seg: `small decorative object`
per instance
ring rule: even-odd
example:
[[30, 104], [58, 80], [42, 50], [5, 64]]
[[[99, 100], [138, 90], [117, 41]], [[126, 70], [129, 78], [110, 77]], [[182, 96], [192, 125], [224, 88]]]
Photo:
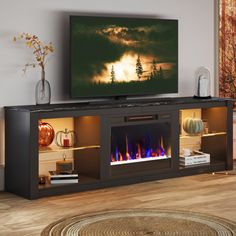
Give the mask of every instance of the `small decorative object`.
[[48, 44], [46, 44], [40, 40], [39, 39], [36, 35], [32, 35], [28, 33], [23, 33], [18, 36], [19, 37], [14, 37], [14, 42], [18, 40], [25, 40], [26, 44], [27, 47], [32, 49], [33, 50], [33, 54], [36, 62], [32, 63], [27, 63], [22, 71], [26, 72], [27, 67], [32, 66], [30, 67], [36, 68], [34, 67], [39, 66], [41, 69], [41, 79], [36, 85], [35, 95], [36, 103], [37, 105], [44, 104], [50, 104], [51, 98], [51, 90], [49, 82], [45, 79], [45, 71], [46, 59], [50, 52], [53, 53], [54, 49], [51, 42]]
[[38, 183], [41, 185], [45, 185], [46, 183], [46, 179], [48, 178], [44, 175], [39, 175], [38, 179]]
[[48, 146], [53, 142], [54, 136], [55, 133], [53, 128], [49, 123], [45, 122], [39, 121], [38, 128], [38, 142], [39, 146]]
[[66, 160], [66, 156], [64, 153], [63, 158], [63, 160], [61, 161], [57, 161], [56, 164], [56, 172], [60, 174], [68, 174], [73, 172], [73, 162], [70, 160]]
[[42, 73], [41, 80], [38, 81], [36, 85], [35, 92], [35, 96], [36, 104], [39, 105], [46, 104], [50, 104], [51, 96], [51, 90], [49, 82], [45, 79], [45, 71], [42, 71]]
[[203, 120], [204, 128], [204, 134], [208, 134], [209, 132], [209, 125], [207, 120]]
[[71, 130], [66, 129], [63, 131], [58, 131], [56, 134], [56, 138], [55, 140], [57, 145], [61, 147], [71, 147], [75, 145], [76, 143], [76, 134], [75, 132]]
[[191, 155], [191, 150], [187, 148], [183, 148], [183, 156], [186, 157], [187, 157]]
[[195, 118], [195, 114], [194, 117], [186, 117], [183, 122], [183, 128], [186, 133], [191, 135], [195, 135], [199, 134], [203, 132], [204, 126], [203, 121], [199, 118]]
[[207, 98], [205, 99], [211, 98], [210, 93], [210, 74], [209, 70], [204, 67], [201, 67], [197, 69], [195, 73], [195, 93], [194, 98]]

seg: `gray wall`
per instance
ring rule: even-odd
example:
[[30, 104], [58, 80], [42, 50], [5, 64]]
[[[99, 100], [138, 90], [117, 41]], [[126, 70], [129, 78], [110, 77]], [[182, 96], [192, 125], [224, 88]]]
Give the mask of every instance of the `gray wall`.
[[[214, 34], [214, 0], [121, 0], [117, 1], [105, 0], [42, 0], [38, 1], [34, 0], [0, 0], [0, 80], [1, 82], [0, 91], [0, 165], [4, 163], [4, 120], [3, 107], [11, 105], [34, 104], [34, 90], [36, 82], [40, 79], [40, 69], [29, 69], [25, 75], [21, 72], [25, 63], [31, 62], [32, 58], [31, 50], [18, 43], [14, 44], [12, 40], [13, 36], [22, 32], [27, 32], [38, 35], [43, 41], [52, 41], [55, 46], [56, 50], [48, 62], [46, 70], [46, 78], [50, 81], [52, 89], [52, 102], [60, 102], [68, 100], [67, 83], [64, 81], [68, 80], [67, 68], [68, 34], [68, 15], [71, 13], [96, 13], [101, 14], [105, 13], [112, 14], [152, 16], [157, 17], [179, 19], [179, 93], [174, 95], [183, 96], [193, 95], [194, 87], [193, 75], [195, 70], [200, 66], [204, 66], [209, 69], [213, 79], [215, 70], [214, 59]], [[212, 81], [212, 95], [214, 90], [214, 81]], [[2, 188], [0, 180], [0, 189]]]

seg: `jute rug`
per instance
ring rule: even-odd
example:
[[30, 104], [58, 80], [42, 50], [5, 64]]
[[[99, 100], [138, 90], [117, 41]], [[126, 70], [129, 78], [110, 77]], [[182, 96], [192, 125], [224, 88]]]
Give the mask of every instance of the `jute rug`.
[[193, 235], [200, 236], [229, 236], [236, 235], [236, 223], [225, 219], [208, 215], [190, 212], [176, 211], [143, 209], [141, 210], [121, 210], [104, 212], [100, 212], [92, 214], [79, 215], [62, 219], [49, 225], [42, 231], [41, 236], [61, 236], [59, 235], [68, 236], [103, 236], [155, 236], [159, 235], [164, 236], [189, 236]]

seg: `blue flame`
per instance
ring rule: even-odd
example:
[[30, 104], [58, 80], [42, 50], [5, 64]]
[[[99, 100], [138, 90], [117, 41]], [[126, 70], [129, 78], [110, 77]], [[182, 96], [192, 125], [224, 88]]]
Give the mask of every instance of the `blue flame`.
[[146, 151], [145, 156], [147, 158], [151, 157], [151, 149], [149, 147]]
[[161, 146], [160, 148], [161, 156], [165, 156], [165, 152], [163, 148]]
[[116, 147], [115, 158], [116, 161], [120, 160], [119, 159], [118, 151], [118, 147]]

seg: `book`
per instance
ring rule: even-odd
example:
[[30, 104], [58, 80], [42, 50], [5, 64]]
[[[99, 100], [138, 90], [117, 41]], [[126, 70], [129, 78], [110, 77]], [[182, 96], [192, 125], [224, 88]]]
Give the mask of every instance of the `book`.
[[183, 166], [196, 165], [210, 163], [210, 160], [205, 160], [191, 161], [181, 161], [180, 159], [180, 165]]
[[209, 166], [210, 164], [210, 162], [206, 163], [203, 163], [190, 165], [186, 165], [180, 164], [180, 167], [189, 168], [200, 167], [205, 166]]
[[78, 173], [74, 172], [63, 173], [59, 173], [55, 171], [49, 171], [49, 176], [52, 178], [69, 178], [78, 177]]
[[55, 171], [49, 171], [49, 177], [51, 184], [55, 184], [70, 183], [78, 183], [78, 173], [74, 172], [68, 173], [59, 173]]
[[205, 153], [198, 151], [194, 151], [194, 153], [195, 155], [188, 156], [184, 156], [180, 155], [179, 162], [180, 160], [180, 165], [183, 166], [197, 165], [201, 164], [205, 164], [210, 163], [210, 154]]
[[56, 180], [50, 180], [50, 183], [53, 184], [65, 184], [74, 183], [78, 183], [78, 178], [76, 179], [70, 179]]

